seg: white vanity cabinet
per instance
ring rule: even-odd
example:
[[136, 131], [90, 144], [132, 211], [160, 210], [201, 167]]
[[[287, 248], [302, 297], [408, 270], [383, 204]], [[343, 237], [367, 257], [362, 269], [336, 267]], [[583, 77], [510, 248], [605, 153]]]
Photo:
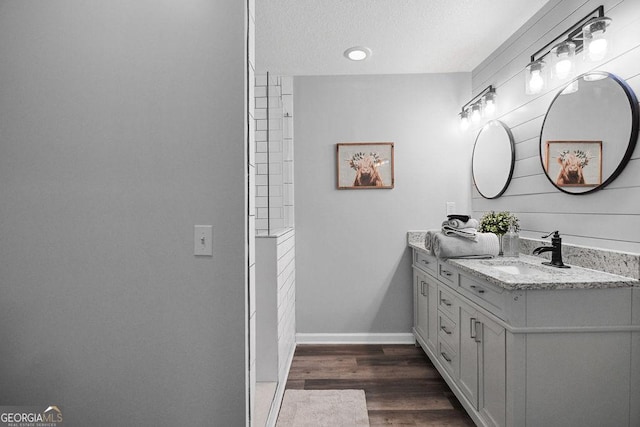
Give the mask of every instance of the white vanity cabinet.
[[[500, 286], [472, 272], [473, 262], [438, 259], [414, 247], [413, 263], [415, 300], [414, 335], [474, 421], [479, 426], [533, 427], [640, 426], [640, 286], [616, 283], [583, 283], [570, 289], [566, 283], [523, 286]], [[557, 273], [562, 277], [591, 271], [575, 268], [571, 272]]]

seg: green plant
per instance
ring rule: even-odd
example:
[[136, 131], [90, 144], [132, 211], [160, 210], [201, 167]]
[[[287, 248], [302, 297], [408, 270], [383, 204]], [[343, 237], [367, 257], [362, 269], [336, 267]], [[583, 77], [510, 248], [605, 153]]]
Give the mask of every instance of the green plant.
[[479, 227], [479, 231], [484, 232], [491, 232], [501, 236], [506, 233], [511, 225], [514, 225], [515, 230], [519, 232], [520, 226], [519, 228], [518, 218], [513, 214], [507, 211], [499, 212], [492, 211], [484, 214], [481, 218]]

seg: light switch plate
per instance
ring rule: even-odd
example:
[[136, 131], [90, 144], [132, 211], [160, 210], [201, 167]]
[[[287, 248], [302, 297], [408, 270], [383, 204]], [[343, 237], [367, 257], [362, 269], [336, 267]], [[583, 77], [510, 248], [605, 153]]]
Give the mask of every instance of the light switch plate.
[[213, 256], [212, 247], [212, 240], [213, 234], [211, 225], [194, 225], [194, 255], [199, 256]]
[[446, 215], [455, 214], [456, 207], [456, 203], [454, 202], [446, 202]]

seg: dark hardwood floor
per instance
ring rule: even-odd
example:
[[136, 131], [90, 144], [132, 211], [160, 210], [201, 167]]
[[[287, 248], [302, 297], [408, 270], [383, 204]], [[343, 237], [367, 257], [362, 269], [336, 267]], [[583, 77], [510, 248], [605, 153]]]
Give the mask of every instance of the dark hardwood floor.
[[368, 413], [371, 426], [475, 426], [473, 422], [421, 348], [410, 345], [298, 345], [293, 360], [286, 388], [314, 390], [331, 389], [364, 389], [366, 396]]

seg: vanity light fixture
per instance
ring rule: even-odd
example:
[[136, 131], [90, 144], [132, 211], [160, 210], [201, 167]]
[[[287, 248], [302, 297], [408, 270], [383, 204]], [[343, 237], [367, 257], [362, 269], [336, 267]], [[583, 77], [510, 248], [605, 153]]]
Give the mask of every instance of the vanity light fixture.
[[494, 87], [490, 85], [473, 98], [463, 106], [460, 113], [460, 126], [463, 131], [469, 127], [470, 121], [478, 124], [483, 116], [490, 116], [494, 114], [496, 109], [497, 94]]
[[355, 46], [345, 50], [344, 55], [347, 59], [354, 61], [361, 61], [367, 59], [371, 54], [371, 50], [368, 48], [360, 46]]
[[544, 59], [548, 56], [551, 64], [552, 71], [551, 76], [559, 80], [564, 80], [572, 76], [575, 66], [576, 53], [583, 50], [585, 60], [596, 61], [603, 59], [607, 52], [608, 42], [605, 36], [606, 30], [612, 20], [604, 16], [604, 5], [600, 6], [591, 12], [532, 55], [529, 63], [525, 68], [525, 92], [530, 95], [538, 94], [545, 88], [547, 77], [547, 63]]

